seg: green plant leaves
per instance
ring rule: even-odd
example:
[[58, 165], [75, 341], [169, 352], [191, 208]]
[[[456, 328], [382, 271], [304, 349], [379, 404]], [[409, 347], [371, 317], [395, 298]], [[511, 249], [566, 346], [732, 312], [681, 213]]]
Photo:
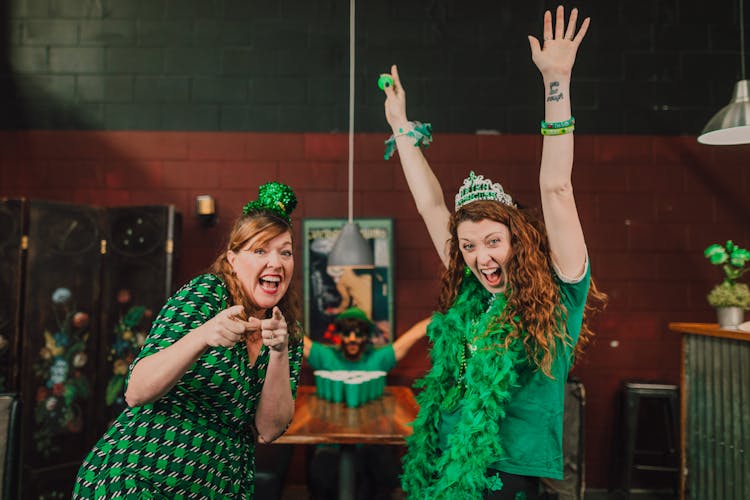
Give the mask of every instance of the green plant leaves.
[[723, 246], [716, 244], [711, 244], [704, 252], [704, 256], [708, 258], [711, 263], [715, 265], [720, 265], [727, 261], [728, 255], [726, 251]]
[[718, 244], [713, 244], [706, 248], [703, 255], [714, 265], [721, 265], [725, 276], [724, 283], [732, 285], [747, 271], [746, 267], [750, 259], [750, 252], [734, 244], [732, 240], [728, 240], [723, 246]]

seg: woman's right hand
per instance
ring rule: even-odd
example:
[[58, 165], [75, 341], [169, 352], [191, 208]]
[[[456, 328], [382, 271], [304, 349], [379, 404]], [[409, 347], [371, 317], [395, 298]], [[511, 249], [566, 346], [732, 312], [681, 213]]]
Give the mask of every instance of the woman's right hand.
[[528, 35], [533, 61], [545, 79], [569, 78], [576, 58], [577, 51], [590, 26], [590, 17], [585, 18], [578, 30], [576, 25], [578, 18], [578, 8], [572, 8], [566, 29], [564, 6], [558, 6], [555, 16], [555, 26], [553, 27], [552, 15], [551, 11], [546, 11], [543, 18], [543, 45], [537, 38]]
[[219, 346], [228, 347], [232, 347], [238, 342], [244, 339], [247, 332], [253, 329], [251, 324], [240, 317], [244, 312], [244, 307], [241, 305], [234, 305], [220, 312], [215, 316], [204, 324], [202, 328], [202, 337], [206, 345], [213, 347]]
[[406, 129], [408, 122], [406, 114], [406, 93], [400, 81], [396, 64], [391, 66], [391, 75], [393, 78], [393, 85], [385, 87], [384, 91], [386, 95], [386, 99], [384, 104], [385, 110], [385, 117], [395, 134], [398, 132], [399, 128]]

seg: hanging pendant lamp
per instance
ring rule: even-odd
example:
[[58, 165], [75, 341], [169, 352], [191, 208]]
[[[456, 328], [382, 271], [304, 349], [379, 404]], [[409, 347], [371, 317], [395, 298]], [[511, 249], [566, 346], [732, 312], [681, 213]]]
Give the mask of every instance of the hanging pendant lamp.
[[745, 69], [744, 32], [744, 11], [743, 0], [739, 0], [740, 47], [741, 59], [741, 80], [736, 82], [732, 98], [729, 104], [721, 109], [712, 117], [704, 128], [697, 140], [701, 143], [711, 145], [733, 145], [750, 143], [750, 81], [746, 80]]
[[354, 133], [354, 79], [355, 57], [355, 0], [350, 0], [349, 75], [349, 123], [348, 146], [348, 221], [343, 227], [328, 257], [327, 267], [344, 267], [371, 268], [374, 264], [372, 248], [362, 235], [358, 224], [353, 221], [353, 183]]

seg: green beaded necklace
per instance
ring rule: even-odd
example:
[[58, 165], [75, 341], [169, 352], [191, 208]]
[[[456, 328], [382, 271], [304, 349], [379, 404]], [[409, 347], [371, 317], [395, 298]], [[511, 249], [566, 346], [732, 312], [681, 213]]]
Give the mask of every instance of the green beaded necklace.
[[[454, 412], [466, 391], [466, 382], [465, 378], [467, 367], [467, 361], [476, 350], [476, 346], [473, 342], [479, 334], [477, 327], [480, 322], [481, 316], [471, 321], [471, 328], [467, 329], [466, 336], [462, 342], [463, 348], [459, 350], [459, 359], [457, 377], [454, 385], [448, 392], [441, 406], [444, 411], [450, 413]], [[489, 313], [498, 295], [502, 295], [504, 300], [505, 297], [502, 291], [497, 294], [490, 294], [487, 300], [487, 306], [484, 315]]]

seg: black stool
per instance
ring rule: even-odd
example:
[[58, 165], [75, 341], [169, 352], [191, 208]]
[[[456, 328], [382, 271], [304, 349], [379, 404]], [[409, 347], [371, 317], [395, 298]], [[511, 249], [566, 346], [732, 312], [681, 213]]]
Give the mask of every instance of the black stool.
[[[675, 385], [652, 383], [640, 383], [630, 382], [623, 385], [623, 412], [622, 421], [624, 425], [624, 431], [622, 435], [624, 440], [623, 453], [622, 487], [626, 498], [629, 498], [632, 486], [632, 476], [633, 470], [660, 472], [668, 472], [674, 475], [673, 489], [676, 494], [679, 483], [679, 456], [677, 446], [679, 427], [679, 387]], [[641, 407], [641, 401], [645, 398], [650, 398], [658, 400], [662, 416], [661, 421], [654, 421], [654, 425], [660, 425], [664, 438], [662, 448], [637, 449], [638, 426]], [[654, 456], [659, 454], [662, 458], [661, 463], [657, 464], [640, 463], [636, 458], [644, 459], [646, 455]]]

